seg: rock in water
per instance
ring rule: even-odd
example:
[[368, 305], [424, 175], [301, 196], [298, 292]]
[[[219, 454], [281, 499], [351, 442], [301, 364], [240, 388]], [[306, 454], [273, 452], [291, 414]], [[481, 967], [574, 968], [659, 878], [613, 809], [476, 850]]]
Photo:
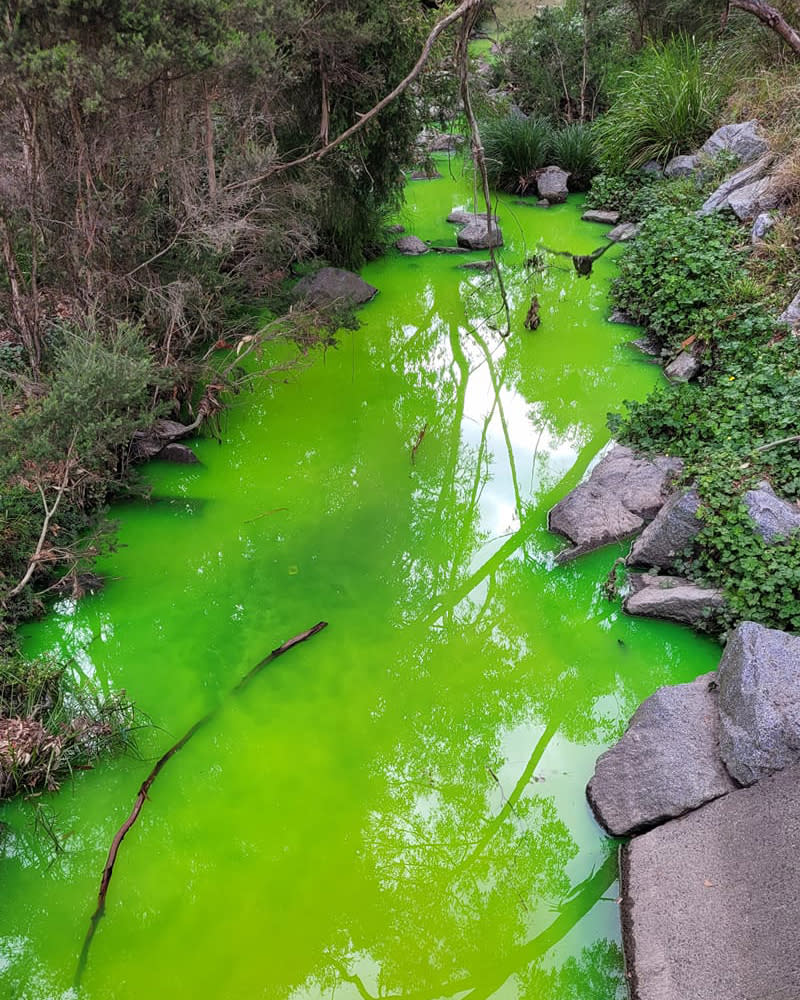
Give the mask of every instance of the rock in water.
[[573, 542], [573, 548], [560, 552], [556, 559], [562, 562], [611, 542], [623, 540], [632, 536], [654, 517], [667, 498], [670, 482], [681, 472], [682, 464], [679, 459], [660, 457], [652, 459], [635, 454], [631, 449], [616, 444], [594, 468], [588, 480], [582, 483], [551, 509], [548, 516], [548, 529], [565, 536]]
[[725, 125], [715, 131], [709, 139], [701, 146], [701, 152], [713, 157], [722, 152], [730, 153], [738, 157], [742, 164], [748, 164], [766, 153], [768, 149], [768, 144], [765, 138], [758, 134], [758, 124], [755, 120], [742, 123]]
[[193, 451], [185, 445], [177, 442], [173, 442], [166, 445], [156, 456], [158, 459], [180, 464], [197, 464], [199, 460]]
[[755, 524], [756, 530], [767, 543], [789, 536], [800, 529], [800, 509], [777, 496], [768, 482], [762, 481], [755, 489], [747, 491], [744, 495], [744, 503]]
[[606, 225], [614, 225], [619, 221], [620, 215], [618, 211], [604, 210], [599, 210], [591, 209], [584, 212], [580, 218], [584, 221], [593, 222]]
[[549, 166], [537, 171], [536, 177], [537, 188], [540, 198], [546, 199], [551, 204], [558, 204], [566, 201], [568, 194], [567, 180], [571, 174], [556, 166]]
[[[468, 224], [476, 222], [482, 222], [485, 226], [486, 220], [486, 213], [478, 213], [460, 209], [454, 209], [448, 216], [446, 220], [448, 223], [461, 224]], [[492, 219], [493, 224], [497, 224], [498, 219], [493, 214]]]
[[720, 745], [722, 758], [732, 776], [742, 785], [749, 785], [763, 777], [800, 761], [800, 638], [778, 630], [766, 628], [754, 622], [742, 622], [731, 632], [719, 666], [720, 704]]
[[457, 235], [457, 246], [472, 250], [479, 250], [503, 246], [503, 239], [499, 226], [493, 225], [491, 229], [487, 226], [485, 218], [468, 223]]
[[800, 923], [796, 918], [800, 886], [798, 835], [800, 828], [800, 770], [795, 768], [750, 788], [737, 790], [633, 840], [620, 851], [621, 916], [627, 978], [631, 1000], [796, 1000], [800, 995]]
[[629, 578], [634, 591], [623, 601], [623, 610], [631, 615], [675, 621], [698, 628], [704, 624], [712, 612], [724, 606], [724, 594], [719, 590], [701, 587], [684, 578], [663, 575], [633, 574]]
[[395, 246], [403, 255], [421, 255], [429, 252], [429, 246], [416, 236], [410, 235], [402, 237], [395, 242]]
[[323, 307], [338, 303], [351, 307], [363, 304], [371, 300], [377, 293], [377, 289], [364, 281], [356, 274], [347, 270], [331, 267], [324, 267], [318, 271], [301, 279], [292, 290], [292, 297], [295, 301], [304, 300], [313, 306]]
[[700, 530], [702, 523], [697, 516], [700, 503], [698, 493], [693, 490], [676, 494], [667, 501], [651, 523], [645, 528], [641, 535], [634, 543], [627, 561], [629, 565], [652, 566], [667, 570], [674, 569], [675, 560], [692, 542]]
[[641, 704], [620, 741], [598, 758], [594, 775], [587, 787], [587, 799], [600, 825], [614, 836], [625, 836], [643, 831], [694, 809], [737, 788], [719, 757], [719, 721], [715, 673], [711, 672], [690, 683], [661, 688]]

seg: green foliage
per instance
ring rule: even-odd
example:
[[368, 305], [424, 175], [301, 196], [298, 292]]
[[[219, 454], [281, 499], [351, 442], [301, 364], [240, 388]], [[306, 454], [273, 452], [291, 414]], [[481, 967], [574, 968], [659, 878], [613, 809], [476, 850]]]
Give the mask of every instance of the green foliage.
[[617, 174], [600, 173], [593, 178], [585, 202], [587, 208], [603, 208], [620, 212], [625, 221], [638, 222], [662, 208], [672, 208], [690, 211], [702, 202], [701, 190], [692, 178], [683, 178], [675, 180], [667, 180], [655, 174], [638, 170]]
[[608, 111], [596, 124], [596, 134], [602, 161], [610, 170], [619, 171], [639, 166], [652, 159], [664, 163], [676, 154], [689, 152], [701, 144], [712, 130], [718, 113], [729, 88], [729, 82], [723, 68], [711, 58], [710, 51], [687, 37], [678, 36], [660, 44], [653, 44], [643, 51], [635, 66], [621, 74], [613, 101]]
[[569, 184], [570, 190], [583, 191], [587, 189], [593, 177], [599, 169], [591, 125], [585, 123], [575, 122], [565, 126], [554, 133], [552, 140], [552, 157], [554, 162], [563, 169], [570, 172]]
[[523, 118], [514, 114], [501, 119], [485, 122], [481, 127], [481, 131], [490, 183], [499, 189], [522, 194], [535, 187], [535, 172], [547, 164], [552, 155], [554, 134], [552, 126], [548, 120], [541, 118]]
[[[516, 97], [523, 109], [535, 115], [546, 115], [557, 121], [571, 122], [579, 118], [590, 118], [607, 106], [609, 84], [630, 54], [623, 16], [614, 5], [604, 2], [587, 5], [589, 16], [584, 23], [580, 5], [568, 1], [565, 5], [540, 8], [533, 16], [518, 20], [511, 26], [502, 57], [503, 77], [513, 85]], [[584, 85], [584, 31], [587, 43], [586, 79]]]
[[738, 236], [735, 224], [715, 214], [700, 218], [673, 207], [659, 209], [645, 219], [639, 235], [622, 258], [618, 275], [612, 286], [613, 302], [674, 352], [684, 339], [696, 330], [698, 311], [712, 309], [728, 301], [736, 280], [741, 277], [741, 252], [736, 247]]
[[679, 454], [686, 461], [686, 479], [696, 483], [701, 497], [703, 527], [690, 552], [685, 554], [677, 569], [693, 578], [725, 589], [726, 609], [715, 625], [720, 630], [746, 617], [776, 628], [800, 630], [800, 541], [797, 537], [769, 545], [758, 535], [742, 501], [742, 493], [759, 481], [768, 480], [782, 496], [800, 497], [800, 450], [795, 442], [759, 451], [759, 447], [797, 433], [797, 400], [800, 396], [800, 342], [781, 333], [773, 318], [758, 304], [735, 308], [728, 304], [701, 312], [695, 325], [701, 330], [700, 349], [708, 366], [699, 383], [663, 384], [643, 402], [626, 402], [626, 416], [611, 415], [608, 423], [618, 440], [649, 453]]

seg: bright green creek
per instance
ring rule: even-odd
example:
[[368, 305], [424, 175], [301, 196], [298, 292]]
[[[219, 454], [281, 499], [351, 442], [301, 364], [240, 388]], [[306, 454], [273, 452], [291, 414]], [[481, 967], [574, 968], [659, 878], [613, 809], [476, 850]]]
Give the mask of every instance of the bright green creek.
[[[153, 759], [208, 709], [221, 711], [163, 771], [120, 856], [79, 995], [86, 998], [292, 998], [432, 1000], [439, 997], [613, 1000], [623, 994], [614, 872], [605, 860], [617, 847], [594, 824], [583, 797], [596, 755], [618, 736], [636, 705], [661, 684], [682, 682], [714, 667], [718, 647], [677, 626], [626, 619], [600, 587], [621, 545], [557, 568], [552, 557], [563, 543], [545, 530], [546, 510], [578, 482], [609, 437], [605, 416], [626, 398], [642, 398], [662, 375], [625, 344], [633, 331], [606, 322], [608, 289], [618, 248], [602, 257], [589, 280], [579, 279], [562, 257], [543, 279], [522, 266], [538, 243], [585, 254], [603, 243], [604, 228], [580, 221], [580, 198], [547, 210], [499, 199], [506, 247], [500, 252], [513, 305], [513, 334], [504, 342], [493, 276], [457, 269], [464, 256], [388, 254], [362, 271], [381, 293], [359, 313], [363, 325], [333, 348], [307, 355], [305, 368], [262, 382], [235, 400], [225, 422], [224, 441], [198, 440], [199, 467], [153, 463], [145, 469], [155, 500], [118, 507], [120, 549], [100, 567], [111, 579], [104, 591], [77, 604], [64, 600], [27, 633], [26, 652], [56, 651], [93, 691], [125, 689], [154, 724], [142, 740], [146, 760], [109, 760], [43, 800], [65, 845], [60, 855], [33, 826], [31, 804], [12, 803], [0, 811], [10, 829], [0, 849], [0, 996], [17, 1000], [67, 998], [109, 844]], [[452, 207], [469, 205], [471, 181], [448, 174], [441, 180], [410, 183], [400, 221], [420, 237], [453, 245], [456, 230], [443, 221]], [[227, 692], [269, 650], [323, 618], [330, 628], [272, 664], [234, 699]], [[521, 325], [534, 290], [541, 300], [542, 326], [532, 334]]]

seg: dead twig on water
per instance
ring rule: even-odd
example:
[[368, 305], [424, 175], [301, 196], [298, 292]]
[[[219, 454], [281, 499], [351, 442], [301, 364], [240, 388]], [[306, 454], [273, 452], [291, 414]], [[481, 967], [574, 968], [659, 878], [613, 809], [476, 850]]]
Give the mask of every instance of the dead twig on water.
[[[212, 719], [219, 708], [215, 707], [191, 726], [189, 730], [160, 757], [140, 787], [131, 812], [113, 838], [102, 874], [96, 909], [92, 916], [79, 959], [73, 985], [78, 988], [87, 963], [90, 947], [98, 925], [104, 914], [107, 894], [121, 844], [123, 840], [136, 821], [147, 799], [149, 791], [158, 775], [171, 758], [186, 745], [197, 732]], [[240, 692], [264, 667], [299, 644], [309, 639], [327, 627], [327, 622], [321, 621], [312, 627], [285, 642], [253, 667], [232, 690], [233, 695]]]
[[416, 454], [428, 430], [428, 424], [427, 421], [419, 432], [416, 441], [411, 450], [411, 464], [414, 465], [416, 460]]

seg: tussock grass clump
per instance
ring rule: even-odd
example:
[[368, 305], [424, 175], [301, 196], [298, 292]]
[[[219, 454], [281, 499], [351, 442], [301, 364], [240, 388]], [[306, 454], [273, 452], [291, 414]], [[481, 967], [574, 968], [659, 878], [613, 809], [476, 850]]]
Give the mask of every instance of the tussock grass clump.
[[694, 43], [692, 39], [680, 36], [663, 43], [649, 46], [642, 54], [636, 66], [620, 75], [617, 93], [607, 114], [597, 121], [595, 128], [601, 159], [609, 169], [617, 171], [639, 166], [650, 160], [665, 162], [675, 155], [695, 150], [712, 131], [729, 87], [727, 76], [719, 62], [711, 58], [707, 49]]
[[76, 770], [85, 769], [102, 754], [132, 749], [136, 718], [134, 710], [123, 694], [100, 701], [68, 694], [65, 688], [63, 667], [41, 661], [9, 660], [0, 664], [0, 802], [15, 795], [57, 790], [61, 783]]
[[525, 118], [512, 115], [505, 118], [486, 122], [481, 126], [481, 130], [490, 182], [496, 188], [513, 193], [525, 194], [528, 190], [535, 187], [535, 172], [549, 162], [552, 156], [554, 133], [550, 122], [543, 118]]
[[552, 154], [554, 163], [570, 173], [569, 185], [571, 190], [582, 191], [587, 189], [593, 177], [599, 170], [592, 127], [589, 123], [573, 122], [554, 133], [552, 141]]

